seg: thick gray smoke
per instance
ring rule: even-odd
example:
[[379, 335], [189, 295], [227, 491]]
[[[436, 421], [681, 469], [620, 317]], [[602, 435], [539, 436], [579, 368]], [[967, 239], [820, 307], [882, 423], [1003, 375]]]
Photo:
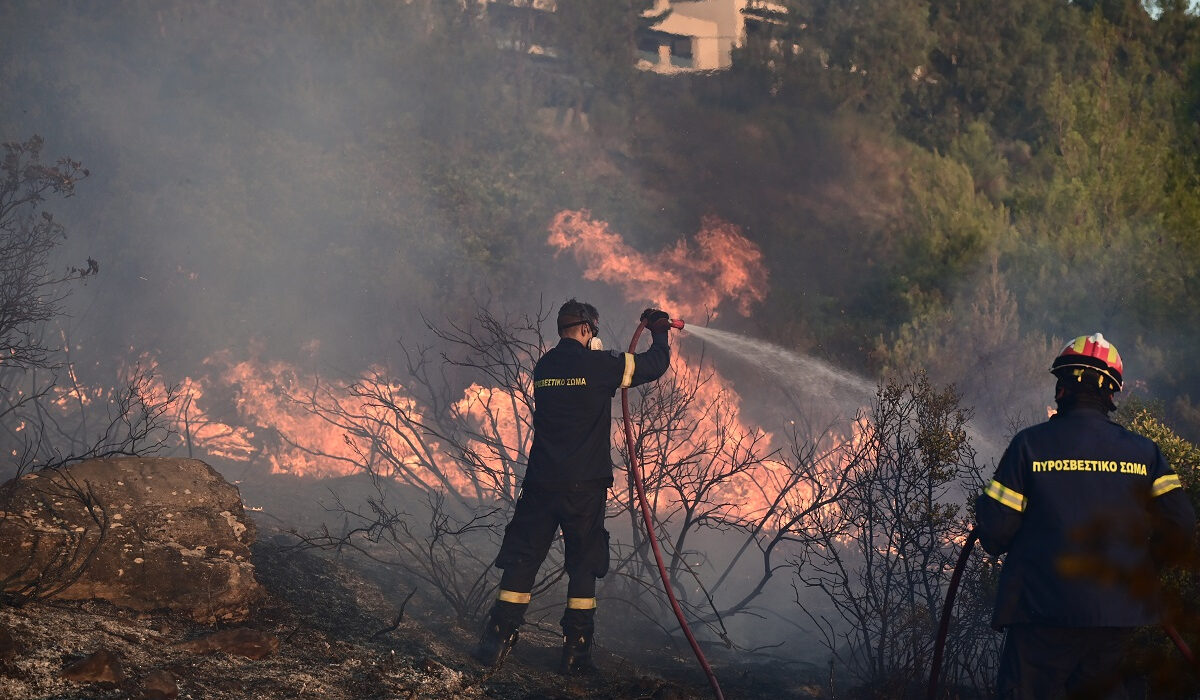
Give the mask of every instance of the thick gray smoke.
[[388, 149], [386, 159], [369, 144], [367, 134], [419, 108], [419, 99], [402, 80], [390, 90], [374, 89], [388, 51], [381, 47], [376, 66], [353, 63], [362, 52], [342, 42], [336, 31], [321, 37], [314, 17], [301, 21], [280, 7], [123, 4], [109, 15], [90, 17], [92, 10], [25, 2], [6, 10], [5, 32], [6, 98], [0, 122], [4, 140], [22, 140], [37, 132], [46, 138], [47, 160], [65, 154], [84, 162], [92, 174], [69, 203], [47, 202], [69, 228], [68, 260], [89, 254], [100, 261], [102, 274], [75, 295], [71, 324], [74, 340], [102, 353], [152, 349], [185, 368], [214, 351], [254, 341], [282, 358], [325, 352], [324, 359], [341, 363], [386, 351], [420, 308], [435, 308], [447, 260], [437, 258], [438, 210], [393, 175], [421, 169], [401, 143]]

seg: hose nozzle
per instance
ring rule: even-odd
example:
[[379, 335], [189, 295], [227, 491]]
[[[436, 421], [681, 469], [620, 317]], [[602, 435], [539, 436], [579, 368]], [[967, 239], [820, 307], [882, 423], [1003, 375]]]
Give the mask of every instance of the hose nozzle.
[[671, 319], [670, 323], [671, 327], [679, 330], [683, 329], [685, 325], [684, 320], [680, 319]]

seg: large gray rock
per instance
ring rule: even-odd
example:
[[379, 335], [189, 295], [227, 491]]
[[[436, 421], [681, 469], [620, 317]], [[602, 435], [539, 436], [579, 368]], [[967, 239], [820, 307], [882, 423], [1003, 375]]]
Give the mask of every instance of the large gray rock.
[[255, 538], [254, 523], [245, 517], [239, 491], [205, 463], [197, 460], [166, 458], [121, 458], [81, 462], [60, 470], [33, 473], [0, 485], [0, 584], [10, 593], [71, 599], [101, 599], [136, 610], [170, 609], [202, 622], [244, 619], [262, 591], [255, 579], [249, 549]]

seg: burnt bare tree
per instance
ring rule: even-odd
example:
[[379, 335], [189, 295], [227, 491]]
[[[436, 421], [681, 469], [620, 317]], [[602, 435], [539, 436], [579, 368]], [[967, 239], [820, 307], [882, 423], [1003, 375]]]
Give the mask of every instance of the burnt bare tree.
[[338, 499], [333, 509], [346, 524], [337, 532], [327, 529], [301, 536], [307, 544], [336, 549], [350, 548], [408, 574], [437, 592], [461, 620], [474, 619], [494, 596], [490, 557], [497, 549], [504, 519], [516, 499], [532, 438], [532, 368], [545, 349], [541, 328], [548, 314], [497, 317], [484, 309], [468, 325], [427, 323], [442, 350], [426, 347], [404, 348], [405, 365], [398, 374], [380, 368], [346, 386], [321, 382], [306, 393], [290, 397], [343, 433], [346, 449], [336, 454], [307, 445], [301, 436], [288, 436], [289, 442], [311, 454], [343, 463], [369, 479], [371, 490], [356, 503]]
[[49, 323], [63, 314], [61, 303], [69, 293], [69, 282], [98, 273], [98, 263], [89, 257], [84, 265], [54, 270], [53, 255], [66, 238], [65, 228], [43, 207], [49, 197], [67, 198], [74, 195], [76, 184], [90, 174], [80, 163], [64, 156], [51, 165], [42, 161], [43, 140], [34, 134], [27, 142], [4, 142], [0, 173], [0, 443], [12, 471], [19, 475], [31, 470], [53, 468], [82, 459], [153, 451], [162, 446], [168, 437], [163, 412], [174, 396], [168, 391], [161, 401], [149, 398], [150, 374], [136, 367], [122, 387], [100, 391], [83, 385], [67, 355], [69, 344], [60, 332], [60, 343], [47, 342]]
[[[737, 399], [702, 359], [693, 366], [676, 364], [676, 370], [658, 383], [639, 388], [640, 399], [632, 410], [634, 449], [639, 453], [659, 541], [669, 554], [665, 565], [674, 588], [692, 622], [732, 646], [724, 621], [736, 615], [765, 615], [756, 602], [779, 571], [791, 568], [789, 558], [809, 535], [809, 522], [845, 494], [845, 463], [850, 436], [793, 422], [781, 448], [774, 447], [771, 435], [742, 423]], [[621, 555], [614, 569], [632, 587], [621, 600], [668, 631], [674, 626], [636, 505], [632, 475], [628, 474], [624, 492], [615, 502], [630, 521], [631, 545], [617, 548]], [[691, 541], [705, 533], [716, 533], [723, 546], [703, 549]], [[730, 576], [736, 572], [740, 580], [736, 586]], [[620, 459], [628, 461], [624, 448]]]
[[[904, 697], [926, 682], [942, 600], [961, 545], [970, 529], [967, 513], [959, 504], [978, 491], [982, 478], [967, 431], [968, 414], [952, 387], [939, 391], [920, 373], [908, 383], [892, 381], [880, 387], [873, 409], [862, 423], [862, 436], [844, 497], [814, 522], [815, 529], [796, 562], [796, 599], [835, 660], [859, 682], [885, 697]], [[960, 596], [945, 673], [946, 685], [970, 685], [991, 672], [996, 642], [984, 614], [988, 572], [982, 557], [976, 556]], [[817, 602], [800, 594], [803, 587], [818, 593]]]
[[71, 197], [78, 181], [89, 175], [80, 163], [63, 157], [53, 165], [43, 164], [41, 157], [43, 139], [35, 135], [25, 142], [8, 142], [3, 144], [4, 156], [0, 164], [0, 367], [46, 367], [52, 364], [52, 352], [41, 340], [41, 326], [60, 314], [60, 303], [67, 294], [66, 282], [96, 273], [99, 264], [89, 258], [86, 264], [56, 272], [52, 268], [52, 254], [65, 239], [65, 229], [42, 206], [48, 196]]
[[42, 160], [43, 140], [34, 134], [27, 142], [4, 142], [0, 173], [0, 445], [10, 469], [16, 476], [37, 469], [52, 469], [83, 459], [154, 452], [166, 445], [170, 436], [165, 413], [175, 397], [174, 389], [152, 392], [153, 372], [136, 366], [110, 388], [99, 389], [81, 382], [69, 357], [69, 342], [60, 330], [56, 343], [48, 340], [50, 322], [63, 316], [62, 302], [70, 292], [69, 283], [98, 273], [98, 263], [89, 257], [85, 264], [54, 270], [53, 255], [66, 238], [65, 228], [43, 207], [50, 197], [67, 198], [74, 195], [76, 184], [90, 174], [79, 162], [64, 157], [49, 165]]

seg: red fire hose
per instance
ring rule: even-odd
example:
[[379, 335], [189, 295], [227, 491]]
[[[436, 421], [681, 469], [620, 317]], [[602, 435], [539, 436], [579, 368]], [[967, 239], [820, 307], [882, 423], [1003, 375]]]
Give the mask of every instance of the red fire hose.
[[[652, 513], [647, 500], [640, 465], [636, 454], [628, 405], [628, 388], [623, 388], [621, 392], [621, 400], [623, 423], [630, 468], [647, 534], [665, 590], [679, 624], [708, 679], [717, 700], [725, 700], [715, 675], [706, 659], [685, 619], [684, 614], [671, 586], [654, 530]], [[634, 353], [641, 333], [645, 326], [643, 321], [638, 326], [633, 335], [629, 348], [629, 353]], [[682, 320], [672, 320], [671, 325], [679, 330], [685, 326]]]
[[[950, 617], [958, 587], [972, 549], [977, 540], [977, 532], [973, 527], [964, 543], [949, 583], [935, 643], [928, 688], [928, 700], [935, 700]], [[1161, 626], [1187, 661], [1195, 668], [1196, 661], [1191, 649], [1172, 624], [1162, 620]]]

